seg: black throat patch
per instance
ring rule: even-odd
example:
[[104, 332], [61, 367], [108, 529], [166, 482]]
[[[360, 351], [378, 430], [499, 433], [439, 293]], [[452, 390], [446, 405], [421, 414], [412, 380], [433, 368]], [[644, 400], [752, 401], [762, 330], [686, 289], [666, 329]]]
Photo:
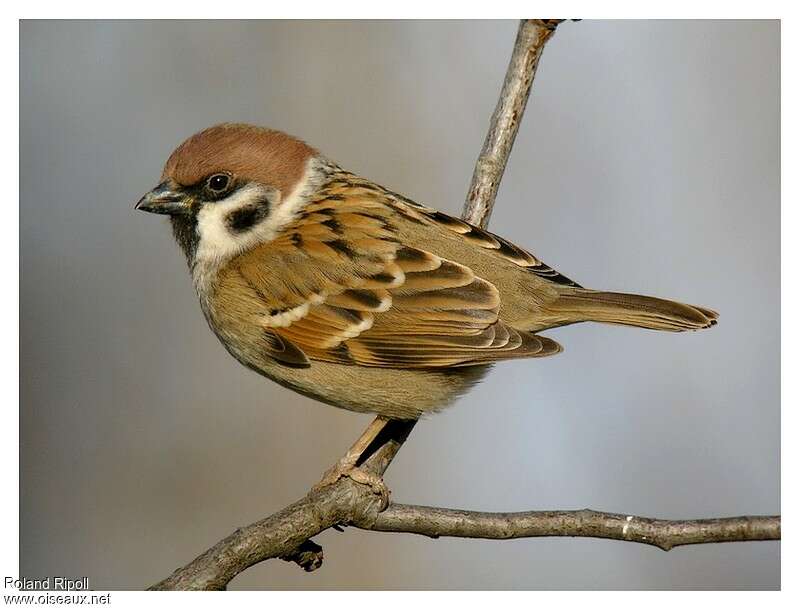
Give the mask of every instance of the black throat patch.
[[196, 252], [199, 239], [197, 232], [197, 218], [195, 214], [190, 215], [175, 215], [170, 218], [172, 226], [173, 234], [184, 253], [190, 266], [193, 264], [194, 258]]

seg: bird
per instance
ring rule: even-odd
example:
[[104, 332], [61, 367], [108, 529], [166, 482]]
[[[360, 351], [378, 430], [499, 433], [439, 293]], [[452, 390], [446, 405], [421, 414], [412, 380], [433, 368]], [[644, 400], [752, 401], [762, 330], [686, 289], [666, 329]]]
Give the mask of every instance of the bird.
[[388, 419], [415, 420], [449, 406], [482, 379], [494, 363], [511, 359], [549, 357], [563, 350], [557, 342], [539, 333], [548, 329], [583, 322], [597, 322], [675, 332], [704, 329], [717, 324], [718, 314], [711, 309], [659, 298], [584, 288], [524, 249], [495, 234], [415, 201], [344, 169], [305, 142], [277, 130], [239, 123], [223, 123], [200, 131], [181, 143], [167, 159], [158, 185], [140, 199], [135, 209], [169, 217], [174, 237], [184, 253], [206, 322], [230, 354], [243, 365], [289, 389], [327, 404]]

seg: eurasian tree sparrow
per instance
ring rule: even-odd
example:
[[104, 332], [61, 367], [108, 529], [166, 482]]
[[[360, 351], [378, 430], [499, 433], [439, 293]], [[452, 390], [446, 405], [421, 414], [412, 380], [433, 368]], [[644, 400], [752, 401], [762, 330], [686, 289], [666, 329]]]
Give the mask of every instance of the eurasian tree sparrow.
[[717, 313], [706, 308], [643, 296], [585, 289], [505, 239], [427, 207], [344, 170], [301, 141], [280, 132], [242, 124], [224, 124], [204, 130], [185, 141], [169, 156], [159, 185], [140, 200], [136, 209], [170, 216], [174, 235], [185, 253], [206, 320], [228, 351], [241, 363], [287, 387], [337, 407], [407, 420], [443, 408], [481, 379], [495, 361], [557, 354], [562, 346], [536, 332], [576, 322], [592, 321], [671, 331], [697, 330], [716, 324]]

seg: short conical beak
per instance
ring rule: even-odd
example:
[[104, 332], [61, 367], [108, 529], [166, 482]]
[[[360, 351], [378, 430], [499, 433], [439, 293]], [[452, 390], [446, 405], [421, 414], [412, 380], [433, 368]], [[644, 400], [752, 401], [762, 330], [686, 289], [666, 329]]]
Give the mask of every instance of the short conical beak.
[[151, 213], [171, 215], [184, 214], [188, 213], [189, 209], [186, 195], [182, 190], [179, 185], [171, 181], [165, 181], [143, 196], [136, 205], [135, 209]]

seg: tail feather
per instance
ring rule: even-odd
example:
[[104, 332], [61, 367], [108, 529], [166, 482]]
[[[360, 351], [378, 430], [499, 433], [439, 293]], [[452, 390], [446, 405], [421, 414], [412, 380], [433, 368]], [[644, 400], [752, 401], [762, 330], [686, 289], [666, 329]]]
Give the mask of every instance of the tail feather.
[[706, 308], [653, 297], [639, 295], [579, 289], [562, 292], [557, 300], [547, 307], [565, 324], [577, 322], [590, 321], [677, 332], [703, 329], [717, 324], [718, 313]]

